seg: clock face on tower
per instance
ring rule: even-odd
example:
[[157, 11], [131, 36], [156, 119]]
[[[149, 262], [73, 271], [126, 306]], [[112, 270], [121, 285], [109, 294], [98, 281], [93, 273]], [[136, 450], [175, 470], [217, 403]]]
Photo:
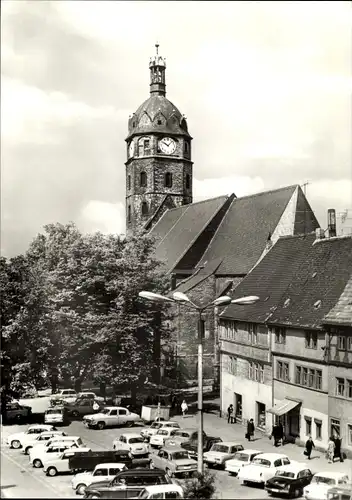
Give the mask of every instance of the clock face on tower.
[[173, 154], [176, 148], [176, 144], [174, 140], [172, 138], [166, 137], [159, 141], [159, 147], [161, 151], [165, 154], [169, 155]]
[[129, 151], [129, 157], [133, 157], [134, 153], [134, 143], [132, 140], [131, 143], [130, 143], [128, 151]]

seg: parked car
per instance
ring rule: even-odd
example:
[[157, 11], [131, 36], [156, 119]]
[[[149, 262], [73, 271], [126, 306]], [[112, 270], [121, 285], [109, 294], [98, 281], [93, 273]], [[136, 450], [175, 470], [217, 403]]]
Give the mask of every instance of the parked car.
[[31, 407], [19, 404], [20, 403], [16, 401], [12, 401], [14, 402], [7, 403], [5, 408], [6, 412], [4, 416], [4, 421], [9, 422], [23, 422], [27, 420], [31, 417], [32, 413]]
[[51, 387], [46, 387], [48, 388], [44, 388], [40, 389], [37, 391], [38, 397], [47, 397], [51, 396], [52, 392], [52, 391]]
[[147, 458], [149, 454], [148, 446], [145, 443], [143, 438], [140, 434], [136, 433], [132, 433], [128, 434], [127, 433], [121, 435], [113, 441], [113, 450], [125, 450], [130, 452], [131, 456], [136, 457], [143, 458]]
[[7, 444], [12, 448], [18, 449], [22, 447], [22, 443], [23, 439], [30, 435], [32, 436], [35, 435], [37, 436], [43, 432], [48, 431], [57, 430], [53, 425], [35, 424], [30, 426], [29, 426], [27, 430], [22, 432], [15, 433], [8, 436], [7, 440]]
[[47, 453], [42, 461], [43, 465], [43, 469], [45, 473], [49, 476], [55, 476], [59, 473], [67, 473], [72, 471], [69, 467], [69, 460], [77, 451], [82, 452], [87, 452], [91, 451], [90, 448], [77, 448], [73, 449], [72, 447], [66, 449], [58, 456], [54, 453]]
[[160, 430], [165, 428], [180, 429], [180, 425], [177, 422], [173, 421], [167, 421], [157, 420], [152, 423], [149, 428], [143, 429], [141, 430], [141, 434], [144, 438], [149, 439], [150, 439], [150, 437], [154, 435]]
[[251, 483], [259, 484], [264, 486], [266, 481], [275, 475], [276, 472], [280, 467], [288, 465], [291, 463], [289, 459], [286, 455], [277, 453], [263, 453], [254, 458], [251, 464], [245, 467], [241, 468], [237, 476], [239, 480], [243, 482], [244, 485]]
[[130, 498], [147, 499], [179, 499], [183, 499], [184, 495], [182, 487], [178, 485], [174, 484], [170, 485], [165, 483], [164, 485], [160, 485], [148, 486], [140, 492], [140, 494], [136, 497], [132, 497]]
[[93, 392], [89, 392], [85, 391], [77, 394], [77, 400], [80, 399], [92, 399], [98, 402], [104, 402], [104, 398], [100, 396], [98, 396]]
[[114, 426], [123, 425], [133, 426], [136, 422], [140, 421], [140, 416], [135, 413], [131, 413], [127, 408], [110, 406], [102, 410], [100, 413], [88, 416], [83, 417], [84, 424], [90, 428], [96, 428], [100, 430], [106, 427], [110, 427]]
[[231, 442], [222, 442], [220, 443], [214, 443], [211, 448], [208, 452], [204, 453], [203, 458], [204, 462], [210, 467], [218, 467], [225, 468], [226, 461], [234, 457], [236, 452], [240, 451], [244, 449], [242, 444]]
[[229, 472], [231, 476], [232, 475], [237, 476], [241, 468], [250, 464], [256, 456], [260, 455], [262, 452], [258, 450], [250, 449], [244, 449], [244, 450], [237, 452], [232, 459], [228, 460], [225, 465], [225, 470]]
[[304, 487], [310, 484], [313, 474], [306, 464], [296, 463], [280, 468], [276, 471], [275, 476], [267, 480], [265, 487], [268, 493], [272, 495], [277, 494], [281, 496], [288, 496], [294, 498], [302, 496]]
[[160, 450], [157, 455], [153, 455], [152, 460], [152, 467], [154, 467], [165, 471], [167, 475], [171, 478], [175, 476], [189, 475], [197, 472], [197, 463], [193, 459], [189, 458], [188, 453], [180, 447], [176, 446], [169, 447], [165, 447]]
[[[185, 449], [189, 454], [192, 458], [197, 459], [198, 451], [198, 431], [196, 431], [191, 434], [190, 439], [181, 441], [181, 447]], [[208, 452], [212, 447], [216, 443], [222, 442], [222, 439], [219, 437], [208, 436], [204, 431], [203, 433], [203, 453]], [[176, 432], [175, 434], [172, 439], [176, 436]]]
[[171, 484], [171, 479], [166, 475], [165, 471], [154, 469], [155, 470], [147, 469], [143, 470], [140, 469], [136, 470], [128, 470], [119, 472], [112, 481], [107, 480], [94, 483], [89, 486], [85, 489], [84, 496], [86, 498], [129, 498], [138, 495], [146, 486], [165, 484]]
[[149, 443], [152, 448], [159, 448], [164, 446], [165, 444], [166, 439], [171, 438], [175, 433], [177, 429], [172, 427], [165, 427], [160, 429], [156, 432], [157, 433], [150, 437], [150, 439]]
[[22, 443], [22, 451], [24, 454], [28, 454], [30, 449], [37, 445], [43, 444], [51, 439], [55, 438], [59, 438], [68, 435], [62, 431], [50, 431], [48, 432], [43, 432], [39, 435], [33, 434], [35, 435], [29, 434], [23, 438]]
[[137, 468], [149, 468], [150, 463], [150, 459], [132, 458], [126, 450], [97, 450], [83, 453], [79, 451], [72, 456], [69, 461], [69, 467], [71, 471], [75, 473], [83, 471], [92, 471], [98, 464], [109, 463], [124, 463], [128, 469]]
[[63, 406], [54, 406], [56, 407], [49, 408], [45, 411], [44, 416], [44, 421], [46, 424], [61, 425], [66, 425], [68, 422], [68, 416], [66, 408]]
[[98, 464], [93, 471], [86, 471], [75, 475], [72, 480], [71, 483], [72, 488], [77, 492], [75, 493], [82, 495], [87, 487], [96, 482], [103, 480], [111, 481], [120, 471], [128, 469], [124, 463], [104, 463], [102, 464]]
[[[172, 446], [176, 445], [181, 446], [183, 443], [191, 441], [197, 440], [198, 436], [198, 430], [195, 428], [181, 428], [183, 429], [176, 430], [175, 434], [170, 438], [165, 440], [165, 446], [171, 445]], [[206, 435], [205, 432], [203, 432], [203, 436], [205, 439]]]
[[46, 441], [40, 442], [34, 446], [32, 447], [37, 450], [46, 448], [54, 444], [60, 443], [63, 442], [71, 442], [76, 443], [78, 447], [83, 447], [85, 446], [82, 441], [80, 437], [76, 436], [55, 436]]
[[65, 407], [68, 414], [74, 417], [79, 417], [87, 415], [96, 414], [102, 411], [105, 405], [100, 401], [96, 400], [92, 398], [78, 398], [75, 402], [71, 403], [67, 403]]
[[326, 500], [329, 489], [334, 486], [338, 486], [345, 485], [349, 483], [349, 477], [345, 473], [339, 472], [320, 472], [315, 474], [314, 475], [310, 484], [303, 489], [303, 495], [306, 500]]
[[73, 448], [79, 448], [77, 441], [62, 440], [62, 441], [53, 442], [52, 444], [43, 447], [37, 446], [29, 450], [29, 461], [31, 465], [36, 468], [40, 468], [43, 467], [43, 462], [47, 461], [50, 457], [51, 459], [58, 458], [66, 449]]
[[345, 485], [337, 486], [329, 488], [328, 492], [327, 493], [327, 500], [352, 500], [352, 484], [348, 484], [350, 485]]
[[77, 394], [75, 390], [71, 389], [61, 389], [61, 390], [51, 396], [51, 400], [63, 400], [73, 402], [77, 399]]

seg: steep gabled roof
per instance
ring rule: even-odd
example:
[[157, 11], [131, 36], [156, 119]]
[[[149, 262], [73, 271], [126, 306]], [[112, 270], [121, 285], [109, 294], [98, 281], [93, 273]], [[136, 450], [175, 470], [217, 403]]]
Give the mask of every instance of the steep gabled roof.
[[223, 260], [217, 271], [217, 275], [246, 275], [258, 260], [265, 248], [269, 233], [273, 233], [285, 209], [297, 187], [293, 185], [288, 187], [234, 199], [214, 237], [200, 261], [200, 264], [222, 256]]
[[171, 271], [191, 247], [192, 245], [207, 227], [229, 198], [227, 195], [179, 207], [165, 212], [159, 221], [149, 233], [156, 238], [155, 257], [159, 260], [164, 263], [166, 272]]
[[352, 326], [352, 274], [346, 285], [344, 290], [339, 299], [337, 303], [328, 313], [324, 318], [323, 321], [324, 324]]
[[264, 323], [268, 318], [286, 291], [299, 267], [312, 247], [316, 235], [312, 233], [308, 235], [292, 236], [283, 237], [278, 240], [272, 248], [263, 258], [241, 282], [236, 288], [233, 294], [233, 298], [256, 295], [260, 299], [256, 304], [243, 306], [232, 304], [225, 309], [221, 314], [221, 318], [229, 318], [247, 322]]
[[277, 324], [308, 328], [321, 328], [325, 316], [338, 302], [351, 276], [352, 270], [352, 237], [343, 237], [341, 238], [333, 238], [316, 241], [302, 262], [298, 270], [295, 274], [289, 286], [278, 303], [278, 306], [269, 320], [269, 324]]
[[216, 271], [220, 265], [222, 260], [221, 258], [212, 261], [208, 263], [202, 268], [197, 269], [195, 273], [190, 277], [181, 282], [177, 287], [175, 291], [186, 293], [190, 290], [194, 288], [210, 276], [216, 273]]

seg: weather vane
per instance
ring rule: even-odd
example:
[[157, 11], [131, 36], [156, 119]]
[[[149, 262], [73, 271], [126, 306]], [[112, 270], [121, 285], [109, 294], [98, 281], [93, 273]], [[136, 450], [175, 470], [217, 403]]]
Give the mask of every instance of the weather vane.
[[159, 44], [157, 41], [155, 45], [156, 49], [156, 55], [158, 55], [158, 52]]

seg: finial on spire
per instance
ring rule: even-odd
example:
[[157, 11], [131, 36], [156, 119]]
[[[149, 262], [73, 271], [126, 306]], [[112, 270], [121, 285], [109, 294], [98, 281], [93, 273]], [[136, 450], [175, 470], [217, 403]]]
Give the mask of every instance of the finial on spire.
[[158, 51], [159, 45], [158, 40], [155, 45], [156, 49], [156, 55], [158, 55]]

